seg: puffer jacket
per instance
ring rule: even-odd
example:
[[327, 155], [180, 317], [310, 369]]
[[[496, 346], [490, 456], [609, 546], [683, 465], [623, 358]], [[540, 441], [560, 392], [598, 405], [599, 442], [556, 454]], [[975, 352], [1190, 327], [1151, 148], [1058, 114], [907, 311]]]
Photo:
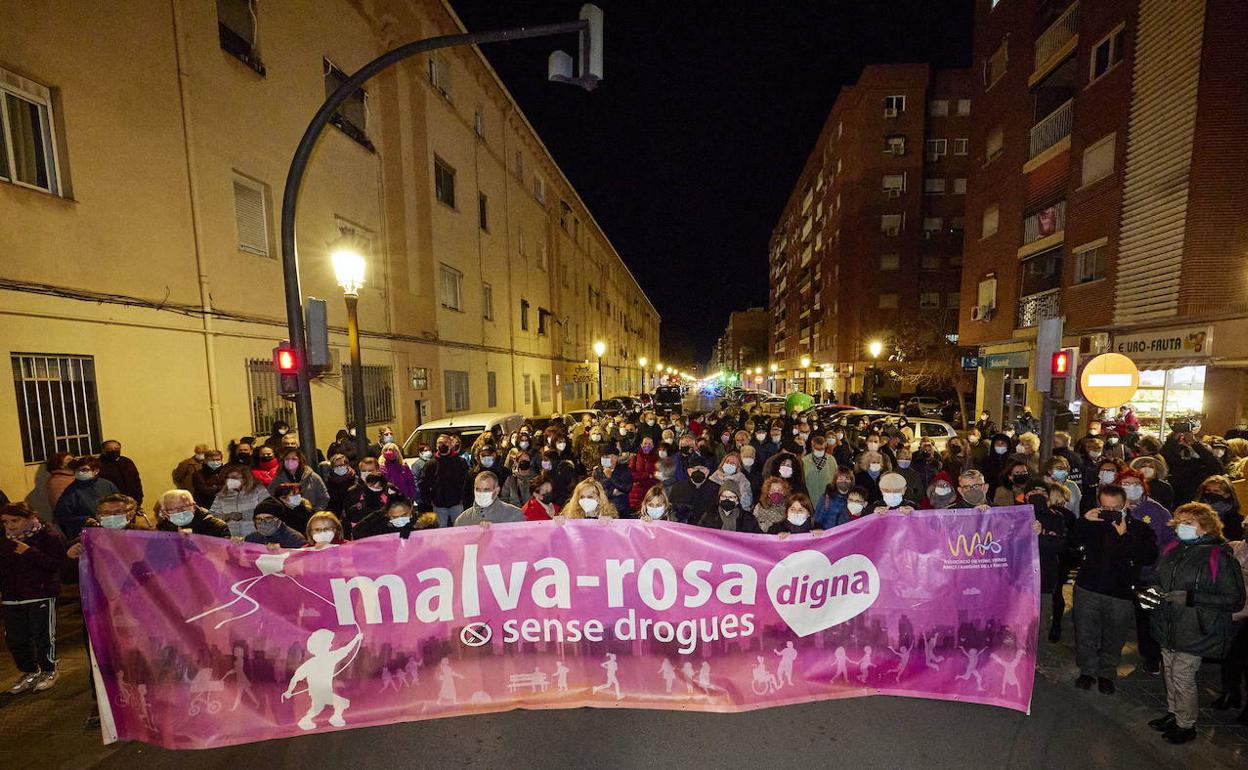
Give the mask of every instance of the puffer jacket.
[[1230, 616], [1243, 607], [1245, 600], [1245, 585], [1239, 562], [1235, 559], [1231, 550], [1220, 538], [1207, 535], [1190, 542], [1175, 541], [1166, 548], [1155, 566], [1154, 579], [1157, 590], [1169, 596], [1159, 607], [1152, 611], [1151, 628], [1153, 636], [1163, 648], [1210, 658], [1223, 658], [1235, 633]]

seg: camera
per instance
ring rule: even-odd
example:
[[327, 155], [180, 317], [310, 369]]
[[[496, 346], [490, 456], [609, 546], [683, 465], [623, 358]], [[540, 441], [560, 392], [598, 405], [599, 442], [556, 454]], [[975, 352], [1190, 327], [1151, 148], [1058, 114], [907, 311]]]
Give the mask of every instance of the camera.
[[1122, 522], [1124, 514], [1121, 510], [1113, 510], [1113, 511], [1101, 509], [1099, 515], [1100, 519], [1105, 522], [1113, 524], [1118, 524]]
[[1194, 428], [1191, 422], [1187, 420], [1181, 420], [1172, 424], [1172, 430], [1177, 433], [1188, 433], [1193, 432]]

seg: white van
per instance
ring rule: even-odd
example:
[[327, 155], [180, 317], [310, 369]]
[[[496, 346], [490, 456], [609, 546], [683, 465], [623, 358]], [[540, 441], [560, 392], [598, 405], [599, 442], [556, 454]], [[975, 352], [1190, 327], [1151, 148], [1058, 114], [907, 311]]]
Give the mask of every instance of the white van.
[[488, 431], [498, 439], [519, 428], [526, 418], [516, 413], [476, 413], [456, 416], [428, 422], [420, 426], [411, 433], [402, 446], [403, 453], [409, 464], [416, 458], [419, 445], [425, 444], [434, 449], [438, 436], [448, 434], [459, 437], [462, 453], [466, 458], [473, 444], [481, 434]]

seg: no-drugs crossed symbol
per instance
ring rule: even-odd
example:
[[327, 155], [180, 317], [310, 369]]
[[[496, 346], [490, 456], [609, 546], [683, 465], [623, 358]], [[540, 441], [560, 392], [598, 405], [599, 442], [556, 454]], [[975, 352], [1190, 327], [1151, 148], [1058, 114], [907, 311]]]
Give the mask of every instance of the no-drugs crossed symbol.
[[492, 637], [492, 628], [488, 623], [478, 622], [464, 626], [461, 630], [460, 635], [460, 639], [463, 644], [470, 647], [480, 647], [488, 644]]

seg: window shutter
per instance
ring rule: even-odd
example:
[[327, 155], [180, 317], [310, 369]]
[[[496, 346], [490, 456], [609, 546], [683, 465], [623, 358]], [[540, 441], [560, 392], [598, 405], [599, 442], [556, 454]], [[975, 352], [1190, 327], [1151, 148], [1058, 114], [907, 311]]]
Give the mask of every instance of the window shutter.
[[269, 253], [266, 209], [263, 190], [259, 185], [236, 178], [234, 184], [236, 224], [239, 250], [246, 252], [267, 257]]

